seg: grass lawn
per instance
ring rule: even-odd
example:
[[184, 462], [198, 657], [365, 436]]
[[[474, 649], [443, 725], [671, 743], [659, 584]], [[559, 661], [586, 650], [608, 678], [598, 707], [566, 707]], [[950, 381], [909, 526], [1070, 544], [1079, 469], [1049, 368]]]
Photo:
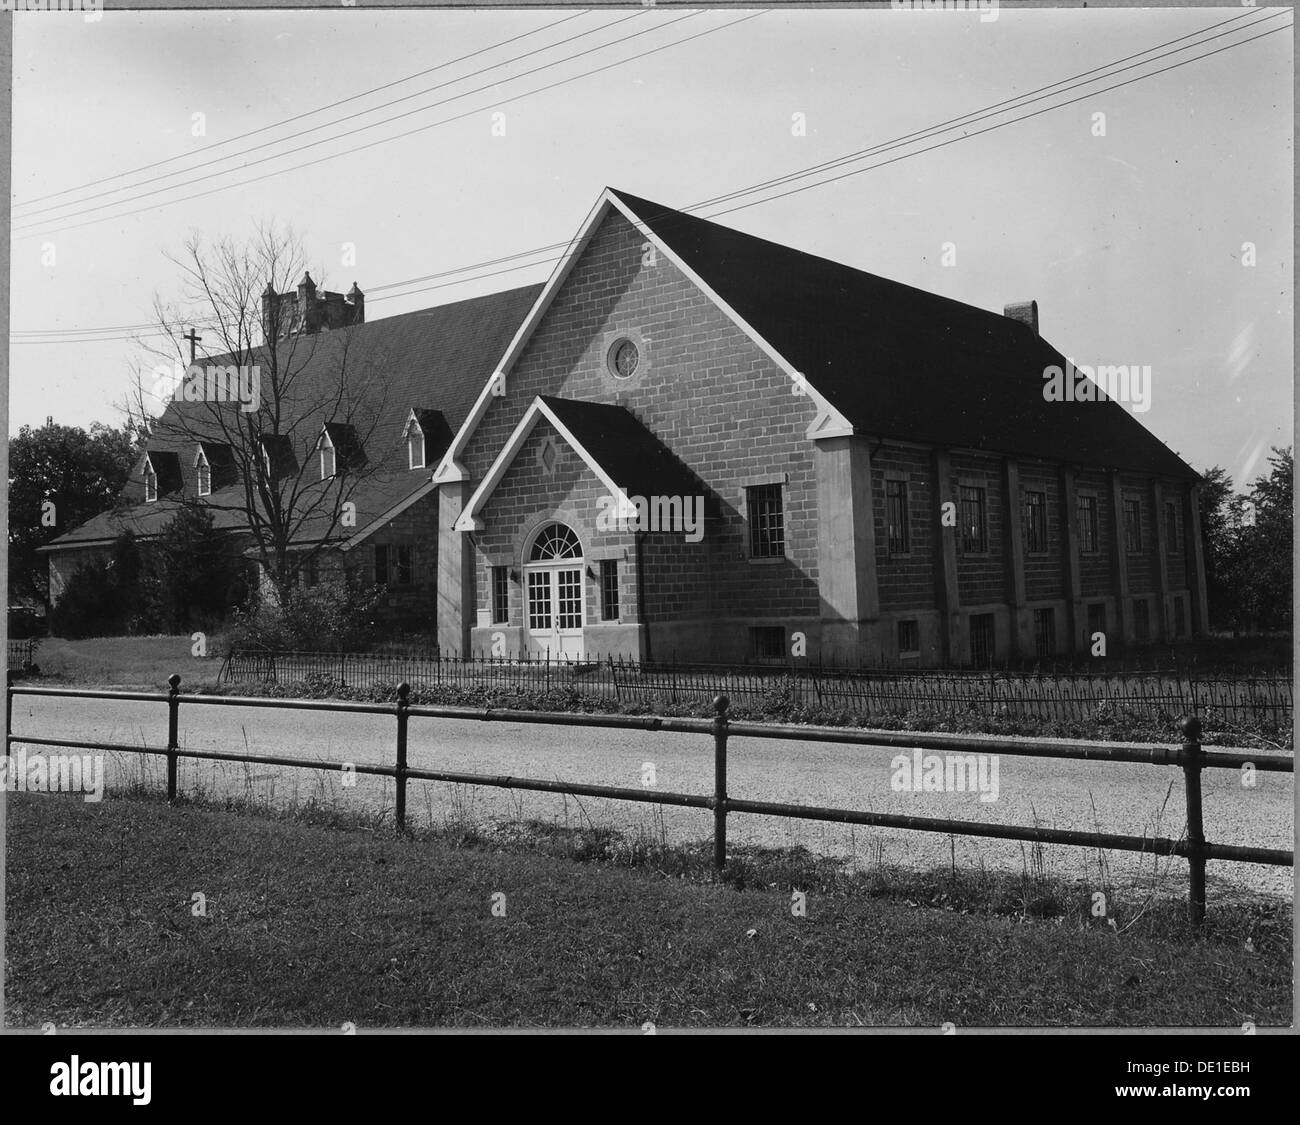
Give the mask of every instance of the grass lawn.
[[398, 839], [391, 832], [130, 798], [93, 803], [56, 795], [9, 794], [6, 1001], [10, 1026], [114, 1026], [453, 1026], [672, 1026], [1077, 1025], [1279, 1025], [1291, 1022], [1291, 928], [1288, 904], [1261, 901], [1227, 906], [1216, 896], [1204, 934], [1192, 935], [1172, 901], [1140, 910], [1120, 928], [1091, 921], [1086, 906], [1047, 919], [972, 910], [959, 896], [874, 894], [860, 882], [836, 880], [814, 863], [792, 884], [806, 894], [806, 917], [793, 916], [790, 868], [743, 859], [730, 882], [713, 881], [702, 866], [569, 859], [538, 848], [521, 836], [501, 842], [473, 832]]
[[[194, 642], [189, 634], [180, 636], [150, 636], [95, 638], [72, 640], [49, 637], [41, 639], [35, 657], [44, 679], [52, 686], [86, 685], [93, 686], [107, 685], [166, 690], [168, 677], [175, 672], [182, 676], [184, 690], [193, 691], [202, 686], [214, 686], [222, 663], [220, 657], [197, 658], [192, 653]], [[219, 638], [211, 636], [206, 638], [207, 653], [219, 653]]]

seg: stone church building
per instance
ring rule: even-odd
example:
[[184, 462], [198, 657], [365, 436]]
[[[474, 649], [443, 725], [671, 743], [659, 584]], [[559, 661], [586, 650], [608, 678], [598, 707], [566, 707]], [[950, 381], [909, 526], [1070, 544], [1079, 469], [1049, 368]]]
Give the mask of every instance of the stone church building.
[[[368, 323], [356, 286], [329, 317], [299, 312], [292, 329], [369, 345], [384, 374], [385, 415], [369, 432], [365, 453], [392, 462], [357, 488], [355, 525], [312, 529], [335, 559], [386, 585], [394, 627], [436, 636], [443, 654], [549, 653], [577, 660], [616, 654], [643, 659], [736, 662], [805, 656], [812, 661], [969, 664], [1088, 651], [1100, 631], [1110, 650], [1204, 634], [1207, 616], [1195, 473], [1116, 401], [1049, 401], [1044, 372], [1068, 362], [1040, 336], [1033, 301], [993, 314], [607, 188], [547, 283]], [[166, 414], [119, 507], [49, 545], [52, 582], [126, 526], [146, 540], [183, 498], [238, 485], [211, 480], [210, 454], [169, 430]], [[324, 414], [307, 418], [284, 456], [319, 463], [324, 490], [335, 470], [335, 443], [354, 431]]]

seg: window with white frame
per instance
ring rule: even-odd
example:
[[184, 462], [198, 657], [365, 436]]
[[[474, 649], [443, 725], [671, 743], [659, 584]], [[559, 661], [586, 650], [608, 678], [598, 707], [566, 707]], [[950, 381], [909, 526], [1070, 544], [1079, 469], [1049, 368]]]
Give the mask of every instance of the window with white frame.
[[320, 463], [321, 480], [327, 480], [335, 475], [335, 448], [327, 430], [322, 430], [318, 444]]
[[147, 456], [144, 463], [145, 502], [154, 502], [158, 499], [157, 476], [151, 461]]
[[211, 467], [201, 446], [196, 453], [195, 465], [197, 484], [197, 495], [201, 497], [211, 495]]
[[408, 468], [413, 469], [425, 468], [425, 435], [416, 418], [413, 414], [408, 423], [407, 435], [408, 457]]

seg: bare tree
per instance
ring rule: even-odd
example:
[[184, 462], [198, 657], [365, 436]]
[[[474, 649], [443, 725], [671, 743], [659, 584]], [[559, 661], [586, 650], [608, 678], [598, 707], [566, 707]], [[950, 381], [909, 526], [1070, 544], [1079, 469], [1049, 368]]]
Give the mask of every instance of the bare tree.
[[[197, 234], [187, 239], [182, 255], [166, 255], [181, 270], [180, 294], [173, 302], [155, 297], [154, 312], [164, 346], [141, 344], [164, 365], [153, 369], [149, 391], [139, 371], [125, 407], [128, 419], [150, 431], [150, 449], [172, 449], [184, 456], [206, 458], [209, 489], [204, 501], [212, 511], [237, 511], [252, 540], [252, 553], [279, 599], [297, 583], [300, 574], [356, 528], [356, 494], [365, 482], [393, 470], [399, 445], [385, 427], [384, 355], [375, 344], [361, 345], [356, 325], [312, 332], [294, 320], [292, 302], [282, 302], [281, 295], [293, 292], [306, 272], [301, 242], [293, 232], [262, 224], [244, 245], [228, 239], [206, 244]], [[192, 353], [182, 330], [201, 328], [201, 347]], [[160, 417], [151, 418], [150, 395], [168, 400]], [[331, 474], [322, 479], [320, 460], [323, 442]]]

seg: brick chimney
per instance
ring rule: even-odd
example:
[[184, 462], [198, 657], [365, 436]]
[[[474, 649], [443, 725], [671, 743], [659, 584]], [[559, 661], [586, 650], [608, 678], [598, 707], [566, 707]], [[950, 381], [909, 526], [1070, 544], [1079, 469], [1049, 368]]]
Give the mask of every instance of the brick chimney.
[[364, 324], [364, 295], [354, 280], [346, 296], [346, 301], [352, 308], [352, 314], [351, 324]]
[[1004, 308], [1004, 315], [1008, 318], [1022, 323], [1028, 326], [1037, 337], [1039, 333], [1038, 308], [1036, 301], [1007, 304]]
[[269, 283], [262, 296], [262, 323], [266, 339], [280, 339], [299, 334], [311, 334], [364, 323], [364, 295], [355, 282], [347, 295], [319, 290], [306, 271], [295, 292], [279, 295]]

